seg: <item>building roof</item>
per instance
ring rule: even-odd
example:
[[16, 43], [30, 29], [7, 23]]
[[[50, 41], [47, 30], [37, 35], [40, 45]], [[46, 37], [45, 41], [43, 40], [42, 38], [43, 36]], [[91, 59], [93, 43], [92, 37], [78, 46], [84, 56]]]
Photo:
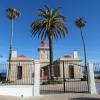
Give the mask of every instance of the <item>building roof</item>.
[[32, 61], [33, 59], [24, 55], [21, 55], [17, 57], [14, 57], [10, 60], [17, 61]]
[[72, 58], [70, 57], [72, 56], [68, 55], [63, 56], [66, 58]]

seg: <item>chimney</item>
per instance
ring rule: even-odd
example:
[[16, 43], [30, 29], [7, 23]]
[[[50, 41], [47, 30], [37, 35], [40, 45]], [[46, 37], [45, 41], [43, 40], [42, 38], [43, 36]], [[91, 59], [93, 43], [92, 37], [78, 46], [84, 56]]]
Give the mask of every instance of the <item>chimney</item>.
[[78, 51], [76, 50], [74, 50], [74, 56], [73, 54], [74, 58], [74, 59], [78, 59], [79, 58], [78, 55]]
[[12, 50], [12, 54], [11, 58], [16, 58], [17, 56], [17, 51], [16, 50]]

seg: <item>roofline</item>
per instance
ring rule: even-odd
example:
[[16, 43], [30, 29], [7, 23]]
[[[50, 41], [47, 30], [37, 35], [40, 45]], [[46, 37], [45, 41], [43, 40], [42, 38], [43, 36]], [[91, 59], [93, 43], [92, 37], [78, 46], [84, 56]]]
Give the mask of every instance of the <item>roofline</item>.
[[[12, 62], [34, 62], [34, 60], [10, 60], [11, 63]], [[9, 63], [9, 60], [7, 60], [8, 61]]]
[[71, 62], [73, 61], [74, 62], [82, 62], [82, 60], [75, 60], [72, 59], [68, 60], [56, 60], [59, 61]]

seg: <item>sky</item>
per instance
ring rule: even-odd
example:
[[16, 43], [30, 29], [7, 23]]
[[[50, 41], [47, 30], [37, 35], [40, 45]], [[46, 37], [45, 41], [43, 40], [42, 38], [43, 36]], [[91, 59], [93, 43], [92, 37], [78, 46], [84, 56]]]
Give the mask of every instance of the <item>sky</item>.
[[[100, 59], [100, 44], [99, 46], [100, 40], [100, 0], [0, 0], [0, 44], [0, 55], [4, 56], [3, 57], [3, 59], [7, 59], [9, 54], [9, 43], [11, 28], [11, 24], [10, 20], [6, 17], [6, 9], [9, 8], [16, 8], [21, 14], [21, 16], [17, 18], [14, 22], [14, 29], [13, 44], [13, 48], [17, 50], [18, 54], [19, 55], [23, 54], [27, 56], [31, 57], [35, 59], [38, 59], [38, 53], [37, 48], [41, 47], [40, 46], [41, 39], [39, 39], [31, 37], [31, 28], [30, 26], [32, 22], [38, 18], [37, 15], [38, 9], [43, 7], [44, 5], [48, 5], [48, 7], [53, 8], [62, 7], [61, 12], [66, 18], [67, 20], [66, 25], [68, 29], [68, 35], [63, 39], [54, 40], [53, 48], [54, 50], [54, 59], [65, 56], [66, 55], [73, 55], [73, 49], [78, 50], [79, 56], [83, 59], [84, 57], [83, 46], [81, 38], [79, 29], [75, 26], [74, 22], [76, 18], [81, 17], [82, 17], [85, 19], [86, 23], [86, 25], [84, 29], [83, 28], [83, 33], [86, 45], [87, 55], [87, 59], [98, 60]], [[48, 40], [47, 43], [48, 45]]]

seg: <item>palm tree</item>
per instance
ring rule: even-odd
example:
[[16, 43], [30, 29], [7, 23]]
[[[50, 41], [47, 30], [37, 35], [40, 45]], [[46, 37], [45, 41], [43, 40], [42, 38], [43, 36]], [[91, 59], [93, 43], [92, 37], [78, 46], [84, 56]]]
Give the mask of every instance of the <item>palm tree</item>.
[[83, 28], [85, 27], [86, 21], [81, 17], [75, 20], [75, 24], [80, 30], [82, 40], [83, 44], [84, 52], [84, 59], [85, 65], [84, 63], [85, 69], [86, 70], [87, 69], [87, 65], [86, 62], [87, 64], [86, 55], [86, 49], [85, 42], [83, 34], [82, 29]]
[[10, 62], [11, 60], [12, 52], [12, 48], [13, 44], [12, 46], [13, 36], [13, 22], [19, 15], [20, 17], [20, 13], [14, 8], [9, 8], [5, 11], [7, 12], [7, 18], [11, 20], [11, 29], [10, 38], [10, 42], [9, 55], [9, 65], [7, 78], [8, 80], [9, 74], [9, 70], [11, 66]]
[[56, 39], [60, 37], [61, 38], [66, 36], [68, 32], [66, 25], [66, 18], [63, 16], [62, 15], [60, 12], [59, 8], [55, 9], [51, 9], [46, 6], [43, 6], [45, 7], [38, 10], [39, 11], [38, 15], [40, 18], [32, 22], [31, 26], [32, 30], [32, 36], [35, 37], [37, 36], [39, 38], [40, 36], [42, 41], [45, 37], [45, 39], [47, 38], [49, 42], [49, 47], [50, 63], [50, 77], [52, 80], [54, 75], [53, 66], [53, 39]]

